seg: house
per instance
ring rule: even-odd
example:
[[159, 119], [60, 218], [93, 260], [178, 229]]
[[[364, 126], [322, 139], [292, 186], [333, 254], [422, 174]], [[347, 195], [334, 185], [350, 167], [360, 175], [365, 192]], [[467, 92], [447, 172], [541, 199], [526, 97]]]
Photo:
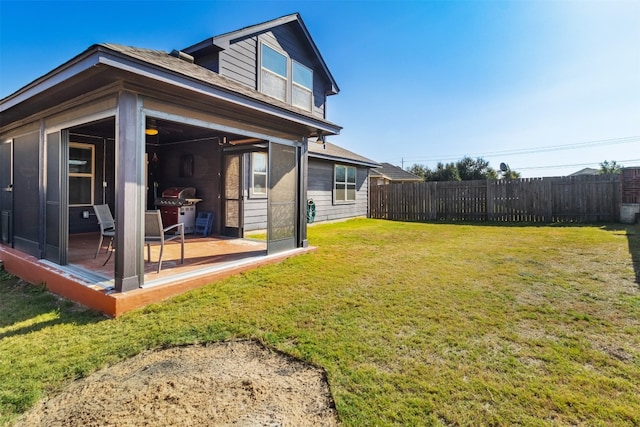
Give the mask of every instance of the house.
[[[215, 212], [213, 227], [220, 236], [243, 237], [254, 199], [262, 203], [261, 221], [267, 230], [266, 255], [307, 248], [307, 193], [316, 197], [315, 160], [329, 161], [332, 155], [309, 154], [309, 146], [341, 131], [341, 127], [327, 120], [327, 99], [340, 90], [299, 14], [293, 14], [207, 39], [183, 49], [168, 52], [111, 44], [97, 44], [0, 101], [0, 255], [9, 271], [22, 255], [30, 257], [68, 277], [75, 274], [68, 247], [77, 236], [98, 231], [91, 206], [106, 203], [114, 214], [116, 226], [112, 276], [107, 278], [117, 294], [142, 289], [149, 280], [145, 273], [144, 212], [156, 208], [156, 199], [169, 189], [194, 188], [192, 199], [198, 212]], [[352, 199], [352, 183], [349, 179], [330, 184], [345, 200], [334, 199], [335, 206], [350, 212], [359, 212], [366, 197]], [[368, 166], [371, 161], [353, 158], [355, 165]], [[360, 192], [366, 175], [357, 174]], [[346, 213], [326, 213], [327, 219]]]
[[567, 176], [577, 176], [594, 175], [598, 175], [599, 173], [598, 169], [590, 168], [584, 168], [580, 170], [570, 174]]
[[[368, 193], [369, 171], [378, 164], [371, 160], [329, 142], [318, 143], [314, 141], [308, 144], [307, 190], [306, 200], [313, 206], [313, 216], [311, 222], [331, 221], [356, 217], [367, 216], [368, 212]], [[257, 193], [254, 187], [250, 184], [245, 188], [244, 231], [266, 230], [267, 226], [266, 205], [265, 195]], [[245, 182], [249, 183], [261, 180], [255, 176], [263, 173], [258, 170], [248, 171]]]
[[369, 186], [370, 172], [378, 163], [331, 143], [327, 142], [323, 144], [309, 144], [307, 198], [315, 204], [315, 222], [330, 221], [368, 215]]
[[400, 183], [423, 182], [424, 180], [419, 176], [404, 170], [401, 168], [388, 163], [381, 163], [381, 165], [371, 170], [370, 179], [370, 185], [384, 185], [394, 183]]

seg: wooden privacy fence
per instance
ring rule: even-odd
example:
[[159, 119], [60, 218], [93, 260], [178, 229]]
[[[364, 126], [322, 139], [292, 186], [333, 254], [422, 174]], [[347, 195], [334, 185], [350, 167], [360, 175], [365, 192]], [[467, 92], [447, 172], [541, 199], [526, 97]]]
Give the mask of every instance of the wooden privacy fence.
[[590, 176], [540, 178], [527, 178], [515, 180], [488, 180], [445, 182], [431, 182], [396, 184], [372, 186], [370, 190], [369, 214], [370, 218], [409, 221], [432, 221], [436, 220], [455, 221], [541, 222], [618, 222], [620, 207], [620, 184], [619, 175], [596, 175]]

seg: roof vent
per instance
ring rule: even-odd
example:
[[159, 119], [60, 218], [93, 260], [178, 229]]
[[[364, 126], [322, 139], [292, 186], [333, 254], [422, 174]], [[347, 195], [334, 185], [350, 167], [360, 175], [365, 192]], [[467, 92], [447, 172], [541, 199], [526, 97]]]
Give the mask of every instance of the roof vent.
[[170, 54], [172, 56], [180, 59], [185, 61], [189, 63], [194, 63], [194, 57], [182, 51], [179, 51], [174, 49]]

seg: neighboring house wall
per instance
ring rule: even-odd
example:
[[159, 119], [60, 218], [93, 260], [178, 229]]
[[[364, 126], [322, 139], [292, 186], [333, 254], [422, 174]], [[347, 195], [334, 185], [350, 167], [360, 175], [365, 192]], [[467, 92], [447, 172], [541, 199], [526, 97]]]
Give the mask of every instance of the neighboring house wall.
[[382, 185], [387, 185], [391, 182], [389, 180], [381, 176], [371, 176], [370, 174], [369, 181], [371, 186]]
[[[356, 198], [355, 202], [343, 203], [334, 203], [333, 199], [334, 189], [334, 166], [336, 162], [327, 161], [316, 159], [309, 159], [308, 174], [308, 184], [307, 199], [313, 199], [316, 206], [316, 211], [315, 222], [327, 221], [362, 216], [366, 216], [368, 212], [368, 174], [369, 168], [360, 166], [356, 167]], [[349, 164], [339, 162], [339, 164]]]

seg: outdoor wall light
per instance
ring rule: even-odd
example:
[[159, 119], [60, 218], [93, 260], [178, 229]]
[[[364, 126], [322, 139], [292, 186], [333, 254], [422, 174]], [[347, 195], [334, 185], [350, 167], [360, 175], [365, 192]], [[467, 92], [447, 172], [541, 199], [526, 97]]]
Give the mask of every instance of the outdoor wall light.
[[316, 141], [314, 141], [318, 144], [325, 144], [325, 137], [322, 131], [318, 129], [317, 134]]
[[154, 119], [150, 119], [148, 120], [147, 121], [147, 125], [145, 130], [145, 134], [150, 136], [154, 136], [158, 134], [159, 132], [158, 130]]

